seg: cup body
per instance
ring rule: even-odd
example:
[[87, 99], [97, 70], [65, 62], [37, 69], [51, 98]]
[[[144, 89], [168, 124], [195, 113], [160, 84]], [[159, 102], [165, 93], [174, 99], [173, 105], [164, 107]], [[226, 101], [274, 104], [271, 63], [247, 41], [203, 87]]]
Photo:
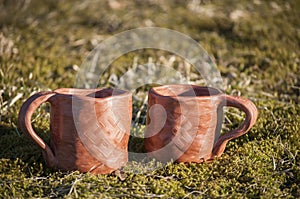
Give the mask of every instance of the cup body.
[[72, 170], [77, 169], [83, 172], [108, 173], [120, 167], [125, 165], [128, 160], [127, 146], [130, 133], [131, 115], [131, 95], [124, 91], [113, 89], [87, 90], [71, 89], [58, 89], [53, 97], [49, 99], [51, 106], [51, 121], [50, 125], [51, 133], [51, 145], [57, 161], [57, 167], [64, 170]]
[[[42, 149], [43, 155], [49, 167], [61, 170], [78, 170], [82, 172], [89, 172], [97, 174], [109, 173], [125, 165], [128, 160], [128, 153], [127, 151], [130, 132], [132, 111], [132, 98], [131, 93], [122, 90], [109, 88], [97, 89], [84, 89], [62, 88], [49, 92], [40, 92], [30, 97], [23, 105], [19, 114], [19, 123], [21, 130], [31, 138]], [[34, 131], [31, 125], [31, 117], [36, 108], [44, 102], [49, 102], [51, 106], [50, 119], [50, 146], [41, 139]]]
[[172, 160], [179, 162], [201, 162], [209, 160], [212, 156], [212, 152], [215, 142], [218, 140], [223, 118], [223, 112], [220, 106], [222, 99], [220, 98], [221, 92], [216, 89], [208, 87], [203, 87], [191, 85], [165, 85], [150, 89], [148, 103], [147, 128], [145, 134], [145, 149], [152, 157], [165, 162]]

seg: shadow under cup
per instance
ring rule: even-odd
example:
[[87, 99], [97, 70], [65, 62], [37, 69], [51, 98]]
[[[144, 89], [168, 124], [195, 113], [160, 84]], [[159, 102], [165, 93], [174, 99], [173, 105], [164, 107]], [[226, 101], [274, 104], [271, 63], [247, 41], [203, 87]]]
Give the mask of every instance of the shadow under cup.
[[[150, 89], [148, 103], [147, 126], [145, 134], [145, 139], [144, 146], [150, 157], [153, 157], [163, 162], [167, 162], [174, 159], [178, 162], [200, 162], [212, 160], [216, 156], [220, 156], [223, 152], [228, 141], [244, 134], [252, 127], [257, 117], [257, 110], [253, 103], [245, 98], [230, 96], [223, 94], [217, 89], [209, 87], [204, 87], [192, 85], [165, 85]], [[223, 120], [223, 108], [225, 105], [235, 107], [240, 109], [246, 113], [246, 118], [242, 125], [236, 129], [224, 135], [220, 136], [220, 132]]]

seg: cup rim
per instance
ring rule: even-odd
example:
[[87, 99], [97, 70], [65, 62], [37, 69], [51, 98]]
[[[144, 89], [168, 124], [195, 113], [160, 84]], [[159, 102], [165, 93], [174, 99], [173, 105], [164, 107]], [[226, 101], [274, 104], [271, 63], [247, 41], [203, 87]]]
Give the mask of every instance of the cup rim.
[[[103, 100], [113, 98], [119, 98], [131, 96], [131, 94], [129, 91], [116, 88], [106, 87], [102, 87], [104, 88], [87, 89], [81, 88], [59, 88], [54, 90], [53, 93], [54, 91], [57, 95], [61, 95], [72, 98], [72, 97], [87, 100], [98, 100], [96, 99]], [[112, 90], [112, 94], [108, 96], [102, 97], [96, 97], [96, 92], [99, 92], [104, 90]]]
[[[192, 84], [167, 84], [165, 85], [158, 86], [152, 87], [149, 91], [149, 92], [157, 97], [168, 98], [172, 98], [189, 99], [193, 98], [208, 99], [214, 97], [218, 97], [222, 95], [224, 93], [220, 90], [209, 86], [200, 86]], [[176, 87], [198, 89], [204, 89], [208, 90], [209, 94], [210, 95], [196, 95], [195, 91], [194, 94], [195, 95], [164, 95], [157, 90], [162, 89], [168, 88], [172, 87], [174, 88]]]

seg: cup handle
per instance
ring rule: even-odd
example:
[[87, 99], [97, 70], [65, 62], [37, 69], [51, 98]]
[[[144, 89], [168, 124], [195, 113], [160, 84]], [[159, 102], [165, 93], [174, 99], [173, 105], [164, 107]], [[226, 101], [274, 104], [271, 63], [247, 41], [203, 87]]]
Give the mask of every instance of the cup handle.
[[216, 143], [215, 143], [212, 154], [212, 158], [216, 157], [220, 157], [223, 152], [224, 152], [227, 142], [240, 136], [248, 132], [250, 129], [255, 123], [257, 119], [258, 113], [258, 111], [255, 105], [249, 100], [245, 98], [237, 96], [222, 95], [222, 106], [228, 106], [237, 108], [241, 110], [246, 114], [244, 122], [236, 129], [233, 130], [220, 136]]
[[33, 129], [31, 122], [32, 115], [37, 108], [43, 103], [48, 101], [49, 98], [56, 94], [55, 92], [40, 92], [33, 95], [24, 102], [19, 112], [18, 120], [19, 126], [22, 132], [28, 136], [42, 149], [43, 155], [47, 163], [50, 167], [54, 167], [58, 164], [51, 149], [36, 133]]

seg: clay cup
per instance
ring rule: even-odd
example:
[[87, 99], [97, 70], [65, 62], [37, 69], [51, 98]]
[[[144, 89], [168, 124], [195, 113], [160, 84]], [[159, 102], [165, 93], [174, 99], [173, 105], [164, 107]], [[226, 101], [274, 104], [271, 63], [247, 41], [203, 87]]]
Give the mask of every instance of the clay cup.
[[[147, 122], [147, 127], [145, 133], [145, 137], [144, 146], [150, 157], [156, 158], [160, 161], [165, 162], [172, 160], [179, 162], [194, 162], [198, 163], [206, 161], [210, 161], [219, 156], [224, 152], [227, 142], [240, 136], [248, 132], [256, 121], [258, 113], [256, 106], [249, 100], [242, 97], [226, 95], [217, 89], [209, 87], [204, 87], [193, 85], [164, 85], [162, 86], [154, 87], [149, 90]], [[245, 118], [242, 124], [237, 128], [229, 132], [220, 135], [221, 128], [223, 121], [223, 106], [236, 107], [245, 113]]]
[[[90, 172], [96, 174], [110, 173], [125, 165], [128, 160], [128, 154], [127, 150], [130, 131], [132, 111], [132, 98], [131, 93], [118, 89], [105, 88], [97, 89], [86, 89], [62, 88], [48, 92], [39, 92], [30, 97], [22, 106], [19, 113], [19, 126], [23, 133], [27, 135], [42, 149], [43, 155], [48, 165], [53, 168], [66, 171], [73, 170], [78, 170], [82, 172]], [[45, 143], [34, 130], [31, 123], [32, 114], [43, 102], [49, 102], [51, 107], [50, 116], [50, 144]]]

